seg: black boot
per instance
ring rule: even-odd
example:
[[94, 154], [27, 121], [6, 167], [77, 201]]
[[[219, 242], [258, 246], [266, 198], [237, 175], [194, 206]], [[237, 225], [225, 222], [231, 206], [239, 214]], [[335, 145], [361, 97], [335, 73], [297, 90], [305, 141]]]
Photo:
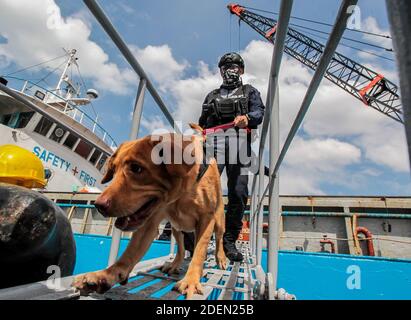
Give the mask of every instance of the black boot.
[[238, 233], [236, 237], [232, 232], [228, 231], [227, 230], [223, 237], [223, 245], [226, 256], [230, 261], [235, 262], [240, 262], [243, 260], [243, 256], [238, 250], [236, 247], [235, 243], [238, 236]]

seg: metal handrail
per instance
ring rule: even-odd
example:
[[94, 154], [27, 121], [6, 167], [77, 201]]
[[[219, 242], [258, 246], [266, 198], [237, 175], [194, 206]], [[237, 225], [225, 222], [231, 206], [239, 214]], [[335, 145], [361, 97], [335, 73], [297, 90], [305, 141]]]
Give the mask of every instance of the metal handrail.
[[[31, 90], [33, 87], [38, 88], [44, 91], [48, 94], [53, 96], [61, 100], [72, 108], [72, 116], [67, 112], [62, 111], [54, 107], [54, 109], [64, 114], [69, 116], [81, 124], [86, 127], [102, 140], [102, 141], [106, 143], [111, 147], [117, 147], [117, 143], [107, 131], [95, 120], [90, 116], [68, 100], [53, 92], [48, 89], [41, 86], [29, 80], [24, 79], [12, 76], [7, 76], [6, 79], [11, 79], [19, 81], [24, 81], [25, 83], [21, 91], [20, 92], [24, 93], [29, 92], [31, 97], [36, 98]], [[92, 123], [90, 124], [84, 121], [84, 117]], [[28, 89], [27, 84], [31, 84]], [[80, 119], [78, 121], [77, 117], [78, 115]], [[101, 131], [96, 130], [96, 128], [100, 129]], [[43, 102], [47, 104], [47, 102], [41, 101]]]

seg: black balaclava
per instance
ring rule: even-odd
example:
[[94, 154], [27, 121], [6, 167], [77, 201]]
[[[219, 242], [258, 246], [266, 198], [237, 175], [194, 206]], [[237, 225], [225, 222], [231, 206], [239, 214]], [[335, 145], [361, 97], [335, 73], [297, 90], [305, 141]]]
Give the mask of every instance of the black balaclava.
[[221, 71], [223, 79], [223, 83], [221, 87], [225, 88], [226, 89], [233, 89], [239, 87], [242, 83], [240, 76], [241, 69], [240, 68], [237, 64], [226, 64], [228, 65], [224, 65], [221, 67]]

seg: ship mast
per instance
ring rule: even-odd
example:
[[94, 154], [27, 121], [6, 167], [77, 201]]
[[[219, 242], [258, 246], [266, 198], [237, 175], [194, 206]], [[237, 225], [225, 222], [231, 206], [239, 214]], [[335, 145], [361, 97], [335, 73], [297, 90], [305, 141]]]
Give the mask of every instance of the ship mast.
[[72, 49], [69, 53], [69, 57], [62, 74], [56, 87], [55, 91], [57, 95], [63, 96], [61, 89], [61, 84], [62, 86], [63, 81], [67, 83], [72, 90], [69, 90], [65, 98], [70, 98], [72, 93], [78, 93], [68, 78], [67, 72], [69, 67], [73, 64], [76, 64], [77, 57], [76, 59], [75, 55], [77, 51], [76, 49]]

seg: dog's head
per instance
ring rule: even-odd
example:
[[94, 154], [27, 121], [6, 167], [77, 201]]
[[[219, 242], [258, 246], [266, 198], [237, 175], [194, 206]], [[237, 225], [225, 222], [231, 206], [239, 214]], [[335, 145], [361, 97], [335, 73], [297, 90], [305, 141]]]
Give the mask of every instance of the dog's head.
[[183, 181], [196, 175], [195, 166], [202, 161], [201, 138], [197, 136], [184, 136], [173, 134], [164, 134], [166, 135], [150, 136], [121, 144], [109, 160], [106, 173], [102, 179], [102, 183], [111, 182], [109, 186], [105, 189], [95, 202], [96, 207], [100, 213], [107, 217], [117, 217], [116, 227], [124, 231], [134, 231], [144, 224], [147, 219], [156, 214], [163, 214], [165, 206], [182, 194]]

